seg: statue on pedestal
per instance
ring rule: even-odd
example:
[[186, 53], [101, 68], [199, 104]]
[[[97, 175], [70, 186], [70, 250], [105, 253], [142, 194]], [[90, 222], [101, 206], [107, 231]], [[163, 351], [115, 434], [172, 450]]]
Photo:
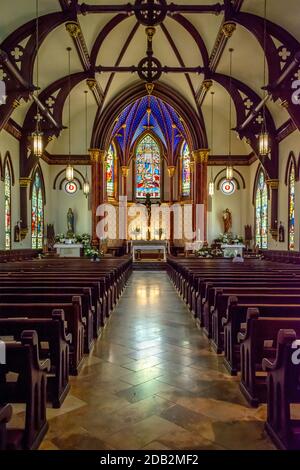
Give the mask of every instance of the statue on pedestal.
[[227, 207], [226, 210], [223, 211], [223, 218], [224, 230], [224, 234], [230, 232], [232, 227], [232, 216], [230, 211]]
[[71, 208], [69, 208], [67, 215], [67, 236], [68, 238], [72, 238], [73, 237], [75, 233], [74, 226], [74, 214]]
[[147, 241], [149, 241], [151, 237], [150, 233], [151, 221], [151, 204], [152, 206], [151, 198], [149, 193], [147, 193], [145, 201], [145, 205], [147, 210], [147, 216], [148, 214], [147, 220], [147, 224], [148, 228], [147, 233]]

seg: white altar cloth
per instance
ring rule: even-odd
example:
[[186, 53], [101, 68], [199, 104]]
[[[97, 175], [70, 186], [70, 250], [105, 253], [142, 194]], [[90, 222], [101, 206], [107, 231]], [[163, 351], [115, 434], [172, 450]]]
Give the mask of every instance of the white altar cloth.
[[240, 254], [240, 256], [243, 256], [243, 250], [245, 247], [245, 245], [241, 244], [222, 244], [221, 247], [224, 252], [224, 257], [226, 258], [230, 258], [235, 256], [238, 254]]
[[80, 244], [72, 244], [56, 243], [53, 248], [56, 248], [57, 254], [61, 257], [80, 257], [80, 252], [84, 245]]
[[135, 241], [131, 244], [132, 248], [133, 261], [137, 260], [136, 259], [136, 251], [141, 251], [156, 252], [163, 253], [163, 260], [165, 261], [167, 260], [166, 256], [167, 254], [168, 242], [160, 242], [156, 241], [142, 242]]

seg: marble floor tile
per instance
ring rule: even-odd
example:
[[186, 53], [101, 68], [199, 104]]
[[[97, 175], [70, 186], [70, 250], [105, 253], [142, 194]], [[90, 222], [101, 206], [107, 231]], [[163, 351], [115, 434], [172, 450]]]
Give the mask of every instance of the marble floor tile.
[[[194, 319], [172, 286], [165, 272], [138, 271], [133, 273], [128, 285], [91, 353], [86, 357], [84, 367], [78, 376], [70, 378], [71, 390], [60, 410], [48, 409], [49, 430], [40, 448], [52, 450], [63, 449], [93, 449], [98, 450], [131, 449], [165, 450], [188, 449], [214, 450], [221, 449], [252, 449], [267, 450], [275, 448], [264, 432], [264, 422], [266, 418], [266, 406], [262, 405], [256, 409], [249, 408], [239, 389], [239, 378], [229, 376], [223, 366], [222, 358], [214, 353], [208, 340], [196, 326]], [[24, 422], [24, 409], [16, 408], [16, 419]]]

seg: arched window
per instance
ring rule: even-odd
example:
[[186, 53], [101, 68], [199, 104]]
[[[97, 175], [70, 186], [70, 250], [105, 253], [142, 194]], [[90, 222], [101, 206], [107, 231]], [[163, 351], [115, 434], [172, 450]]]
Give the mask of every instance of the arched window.
[[191, 188], [191, 179], [190, 158], [190, 153], [189, 148], [186, 142], [184, 142], [182, 146], [181, 156], [182, 158], [181, 172], [182, 184], [182, 190], [181, 192], [183, 197], [188, 197], [190, 196]]
[[288, 182], [288, 250], [295, 250], [295, 165], [293, 160], [291, 160], [289, 171]]
[[161, 194], [161, 165], [160, 150], [158, 144], [150, 134], [148, 134], [137, 144], [135, 167], [136, 171], [135, 180], [135, 188], [136, 198], [145, 198], [148, 193], [151, 198], [160, 198]]
[[39, 168], [37, 169], [34, 174], [32, 188], [31, 201], [32, 207], [31, 214], [31, 225], [32, 249], [39, 249], [43, 247], [44, 227], [44, 204], [42, 182], [41, 176]]
[[107, 196], [110, 197], [114, 197], [115, 195], [115, 154], [113, 145], [111, 144], [108, 151], [106, 158], [106, 186]]
[[11, 247], [11, 193], [12, 181], [11, 172], [8, 160], [7, 158], [6, 161], [4, 170], [5, 184], [4, 189], [5, 211], [5, 249], [10, 251]]
[[255, 241], [259, 248], [267, 248], [268, 244], [268, 234], [267, 236], [268, 228], [268, 193], [266, 181], [264, 171], [261, 169], [258, 174], [257, 183], [255, 203]]

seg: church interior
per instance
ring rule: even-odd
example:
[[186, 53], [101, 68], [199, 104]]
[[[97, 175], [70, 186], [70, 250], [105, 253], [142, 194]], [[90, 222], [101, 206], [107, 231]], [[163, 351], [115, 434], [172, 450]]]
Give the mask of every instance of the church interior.
[[88, 4], [77, 0], [1, 0], [0, 27], [0, 450], [141, 450], [145, 451], [208, 450], [300, 450], [300, 222], [297, 210], [300, 205], [300, 13], [298, 0], [145, 0], [89, 0]]

